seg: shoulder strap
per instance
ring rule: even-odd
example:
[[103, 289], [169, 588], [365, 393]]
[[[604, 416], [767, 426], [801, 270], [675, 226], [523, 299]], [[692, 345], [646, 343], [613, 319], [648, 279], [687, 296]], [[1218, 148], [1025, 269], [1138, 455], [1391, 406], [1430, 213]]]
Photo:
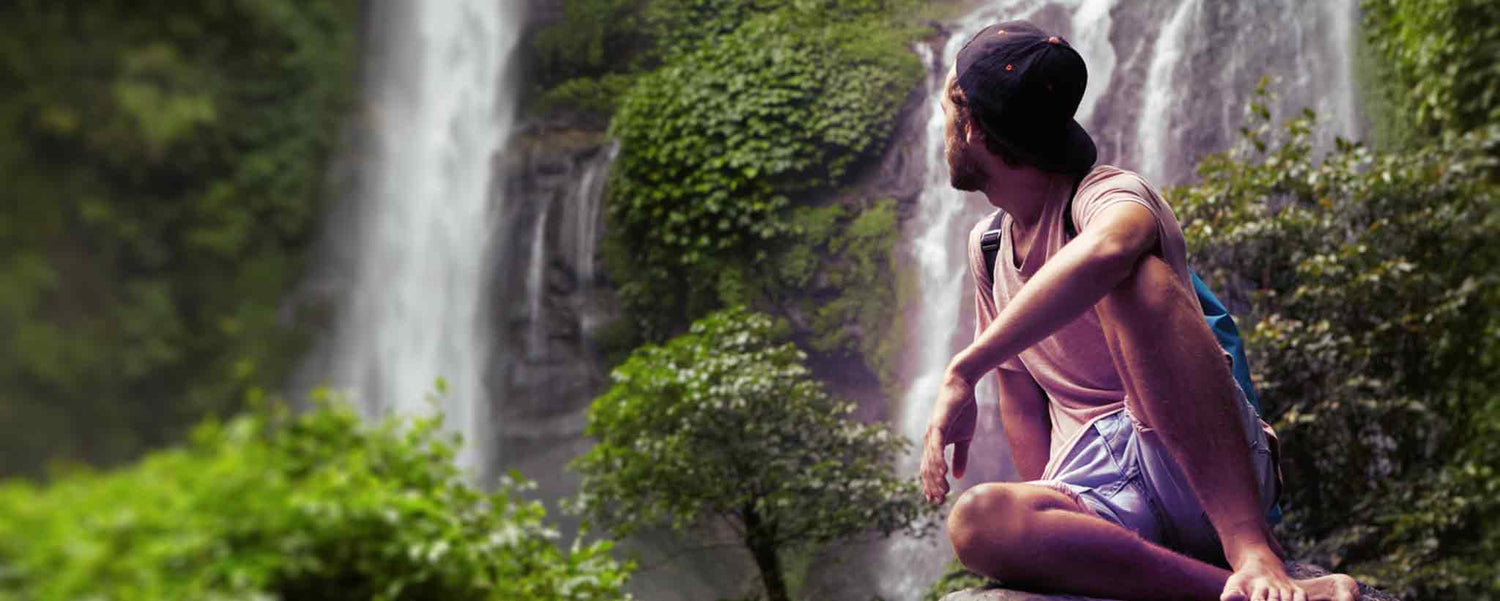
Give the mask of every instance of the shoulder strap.
[[1077, 236], [1077, 231], [1071, 211], [1073, 199], [1077, 195], [1082, 178], [1078, 178], [1075, 182], [1071, 192], [1063, 208], [1064, 231], [1066, 238], [1070, 239]]
[[1003, 218], [1005, 214], [1003, 210], [997, 209], [990, 223], [989, 227], [982, 235], [980, 243], [985, 262], [987, 273], [991, 275], [993, 281], [995, 270], [996, 258], [1000, 244]]

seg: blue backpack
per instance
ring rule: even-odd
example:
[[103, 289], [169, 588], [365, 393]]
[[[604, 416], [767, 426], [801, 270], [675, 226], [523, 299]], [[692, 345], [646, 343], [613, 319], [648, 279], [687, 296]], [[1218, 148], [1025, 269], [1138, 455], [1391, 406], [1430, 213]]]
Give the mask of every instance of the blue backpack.
[[[1233, 319], [1226, 308], [1193, 270], [1189, 269], [1189, 275], [1207, 323], [1221, 348], [1230, 355], [1233, 375], [1258, 415], [1263, 415], [1261, 405], [1251, 380], [1243, 343]], [[993, 277], [1002, 229], [1003, 211], [997, 210], [988, 228], [981, 237], [981, 247], [987, 271]], [[1076, 229], [1072, 221], [1070, 207], [1064, 207], [1065, 234], [1070, 238], [1076, 237]], [[1279, 502], [1267, 512], [1268, 522], [1273, 525], [1279, 523], [1283, 515]]]

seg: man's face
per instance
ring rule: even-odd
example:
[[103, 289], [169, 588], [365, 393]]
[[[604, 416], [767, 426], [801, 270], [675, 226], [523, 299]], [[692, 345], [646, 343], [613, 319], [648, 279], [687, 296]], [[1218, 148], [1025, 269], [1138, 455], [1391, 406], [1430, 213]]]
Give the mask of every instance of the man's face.
[[941, 103], [945, 116], [945, 157], [950, 169], [950, 184], [956, 189], [963, 191], [976, 191], [981, 189], [985, 181], [986, 177], [975, 154], [980, 150], [968, 142], [960, 129], [958, 110], [949, 97], [948, 91], [956, 85], [956, 72], [951, 68], [945, 82], [945, 91], [942, 95]]

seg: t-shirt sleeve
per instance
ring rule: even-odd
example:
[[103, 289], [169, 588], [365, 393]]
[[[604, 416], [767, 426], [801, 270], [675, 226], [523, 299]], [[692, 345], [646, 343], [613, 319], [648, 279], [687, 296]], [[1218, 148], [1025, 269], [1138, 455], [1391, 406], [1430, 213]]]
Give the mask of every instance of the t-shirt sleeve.
[[1091, 183], [1076, 196], [1072, 208], [1072, 215], [1078, 232], [1085, 232], [1091, 223], [1108, 208], [1123, 202], [1135, 203], [1148, 209], [1155, 218], [1158, 226], [1158, 247], [1160, 255], [1177, 271], [1184, 282], [1191, 288], [1188, 277], [1185, 239], [1174, 213], [1157, 191], [1138, 175], [1124, 170], [1099, 181]]
[[1155, 196], [1138, 177], [1122, 173], [1105, 179], [1077, 196], [1072, 204], [1072, 216], [1078, 232], [1086, 231], [1090, 223], [1108, 208], [1123, 202], [1135, 203], [1149, 210], [1157, 220], [1160, 235], [1164, 218], [1161, 203], [1153, 201]]

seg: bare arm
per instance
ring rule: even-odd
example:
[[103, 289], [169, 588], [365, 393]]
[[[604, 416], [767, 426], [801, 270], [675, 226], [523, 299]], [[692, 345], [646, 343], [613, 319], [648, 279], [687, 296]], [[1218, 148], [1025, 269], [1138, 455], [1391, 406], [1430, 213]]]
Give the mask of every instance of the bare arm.
[[1158, 232], [1155, 216], [1146, 208], [1132, 202], [1122, 202], [1104, 209], [1086, 231], [1060, 249], [1017, 293], [984, 332], [954, 358], [949, 367], [949, 375], [972, 385], [984, 374], [1062, 327], [1099, 302], [1106, 294], [1129, 276], [1139, 258], [1156, 247]]
[[1136, 203], [1122, 202], [1104, 209], [1085, 232], [1066, 245], [1038, 271], [979, 336], [953, 359], [946, 371], [924, 438], [921, 478], [928, 500], [941, 504], [949, 490], [946, 478], [949, 469], [942, 450], [950, 444], [955, 445], [954, 473], [961, 475], [973, 429], [974, 387], [980, 377], [1016, 354], [1070, 322], [1130, 275], [1136, 259], [1157, 246], [1157, 224], [1153, 213]]
[[1012, 459], [1022, 480], [1039, 480], [1049, 459], [1050, 447], [1050, 422], [1047, 410], [1047, 396], [1028, 373], [998, 369], [999, 407], [1006, 436], [1009, 442]]

